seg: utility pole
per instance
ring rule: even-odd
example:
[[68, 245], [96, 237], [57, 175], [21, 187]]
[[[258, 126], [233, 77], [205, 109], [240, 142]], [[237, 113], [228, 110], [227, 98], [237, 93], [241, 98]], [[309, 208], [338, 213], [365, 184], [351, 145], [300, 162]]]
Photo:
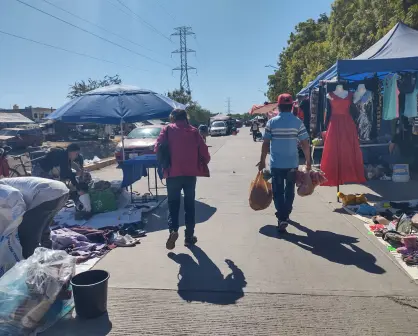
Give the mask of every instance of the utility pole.
[[227, 114], [230, 115], [232, 111], [231, 110], [231, 99], [229, 96], [227, 99]]
[[187, 48], [187, 37], [190, 35], [195, 35], [191, 27], [182, 26], [174, 29], [175, 33], [171, 34], [171, 36], [179, 36], [180, 42], [180, 48], [171, 53], [176, 53], [180, 54], [180, 60], [181, 62], [180, 67], [173, 68], [173, 70], [181, 72], [180, 81], [180, 89], [184, 91], [190, 95], [191, 93], [188, 75], [188, 70], [196, 70], [196, 68], [188, 65], [187, 54], [191, 52], [196, 52], [194, 50]]

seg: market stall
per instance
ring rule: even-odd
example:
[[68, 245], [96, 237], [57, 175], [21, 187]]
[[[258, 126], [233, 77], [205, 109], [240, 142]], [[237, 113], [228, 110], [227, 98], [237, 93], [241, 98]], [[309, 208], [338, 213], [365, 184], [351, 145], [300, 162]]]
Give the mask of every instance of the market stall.
[[405, 156], [392, 150], [390, 143], [406, 148], [411, 157], [416, 156], [418, 127], [417, 101], [418, 85], [418, 32], [400, 22], [380, 40], [360, 55], [350, 60], [339, 60], [329, 69], [321, 74], [298, 94], [310, 109], [310, 129], [314, 145], [323, 150], [321, 168], [326, 174], [329, 185], [337, 186], [346, 183], [364, 183], [364, 164], [376, 166], [383, 162], [383, 167], [380, 173], [373, 175], [378, 178], [388, 178], [386, 166], [390, 167], [396, 163], [405, 163]]
[[[148, 120], [161, 119], [168, 118], [173, 109], [186, 109], [186, 106], [150, 90], [142, 89], [133, 86], [121, 85], [113, 85], [94, 90], [72, 100], [49, 115], [48, 119], [57, 120], [68, 122], [110, 124], [120, 125], [122, 130], [125, 123], [133, 123]], [[141, 174], [136, 179], [124, 178], [125, 181], [131, 181], [131, 184], [143, 176], [149, 175], [149, 169], [154, 169], [154, 176], [158, 167], [155, 164], [146, 168], [146, 173], [143, 173], [143, 161], [131, 159], [125, 161], [124, 138], [122, 135], [122, 151], [123, 159], [122, 166], [127, 165], [130, 167], [129, 172], [137, 165], [136, 171], [141, 171]], [[155, 195], [157, 192], [157, 181], [155, 178]], [[123, 169], [124, 174], [129, 170]]]
[[414, 280], [418, 280], [418, 199], [399, 202], [392, 202], [386, 201], [372, 202], [368, 201], [364, 195], [341, 195], [344, 210], [364, 223], [364, 225], [370, 235], [374, 235], [377, 239], [389, 252], [404, 271]]
[[[142, 197], [140, 206], [133, 204], [131, 195], [122, 186], [122, 181], [83, 180], [78, 185], [79, 202], [75, 203], [71, 201], [67, 202], [54, 218], [54, 225], [50, 226], [52, 249], [37, 248], [32, 256], [24, 260], [19, 242], [14, 231], [25, 212], [22, 206], [18, 208], [4, 192], [0, 195], [3, 202], [9, 204], [9, 208], [3, 207], [0, 216], [15, 225], [9, 225], [7, 230], [0, 232], [0, 253], [7, 268], [0, 264], [0, 317], [2, 321], [0, 325], [0, 334], [14, 335], [45, 330], [74, 307], [69, 282], [74, 275], [88, 270], [109, 251], [117, 247], [131, 247], [137, 245], [146, 232], [142, 228], [142, 214], [153, 210], [158, 204]], [[94, 90], [72, 100], [50, 115], [49, 119], [65, 122], [111, 124], [120, 124], [137, 122], [149, 119], [166, 118], [176, 108], [185, 109], [185, 106], [149, 90], [143, 90], [129, 86], [115, 85]], [[131, 176], [124, 177], [124, 186], [128, 186], [143, 176], [149, 176], [149, 165], [145, 166], [143, 161], [130, 159], [123, 162], [133, 167], [139, 163], [142, 169], [130, 171], [136, 173]], [[152, 167], [158, 170], [154, 159]], [[9, 259], [5, 258], [4, 254], [11, 255]], [[17, 195], [20, 190], [13, 190]], [[66, 270], [60, 273], [59, 268]]]
[[276, 103], [265, 103], [261, 105], [253, 105], [249, 112], [250, 115], [263, 115], [267, 116], [268, 120], [278, 115], [278, 104]]

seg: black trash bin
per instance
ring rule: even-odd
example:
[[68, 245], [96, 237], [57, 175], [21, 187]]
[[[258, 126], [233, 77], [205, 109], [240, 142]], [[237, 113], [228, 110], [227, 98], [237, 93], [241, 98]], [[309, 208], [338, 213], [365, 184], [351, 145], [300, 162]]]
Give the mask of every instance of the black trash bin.
[[89, 319], [98, 317], [107, 312], [107, 298], [109, 273], [103, 270], [88, 270], [90, 271], [83, 272], [73, 277], [71, 283], [74, 295], [75, 308], [77, 315], [81, 318]]

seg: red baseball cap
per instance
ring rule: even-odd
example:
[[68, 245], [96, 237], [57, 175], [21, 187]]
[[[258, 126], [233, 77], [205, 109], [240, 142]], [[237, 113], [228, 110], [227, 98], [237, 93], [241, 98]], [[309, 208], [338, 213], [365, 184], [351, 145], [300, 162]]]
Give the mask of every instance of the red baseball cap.
[[287, 104], [289, 105], [293, 104], [293, 99], [291, 95], [287, 93], [285, 93], [278, 96], [278, 103], [279, 105], [283, 104]]

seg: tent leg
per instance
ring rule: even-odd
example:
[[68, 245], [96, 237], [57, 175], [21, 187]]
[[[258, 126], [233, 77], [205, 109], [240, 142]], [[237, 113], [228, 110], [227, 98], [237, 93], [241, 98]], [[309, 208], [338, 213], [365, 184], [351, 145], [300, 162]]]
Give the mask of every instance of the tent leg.
[[[340, 187], [341, 186], [337, 185], [337, 195], [338, 193], [340, 191]], [[339, 204], [339, 197], [337, 196], [337, 201]]]
[[122, 119], [120, 123], [121, 132], [121, 136], [122, 138], [121, 137], [122, 147], [122, 160], [125, 161], [125, 155], [124, 138], [123, 121]]

